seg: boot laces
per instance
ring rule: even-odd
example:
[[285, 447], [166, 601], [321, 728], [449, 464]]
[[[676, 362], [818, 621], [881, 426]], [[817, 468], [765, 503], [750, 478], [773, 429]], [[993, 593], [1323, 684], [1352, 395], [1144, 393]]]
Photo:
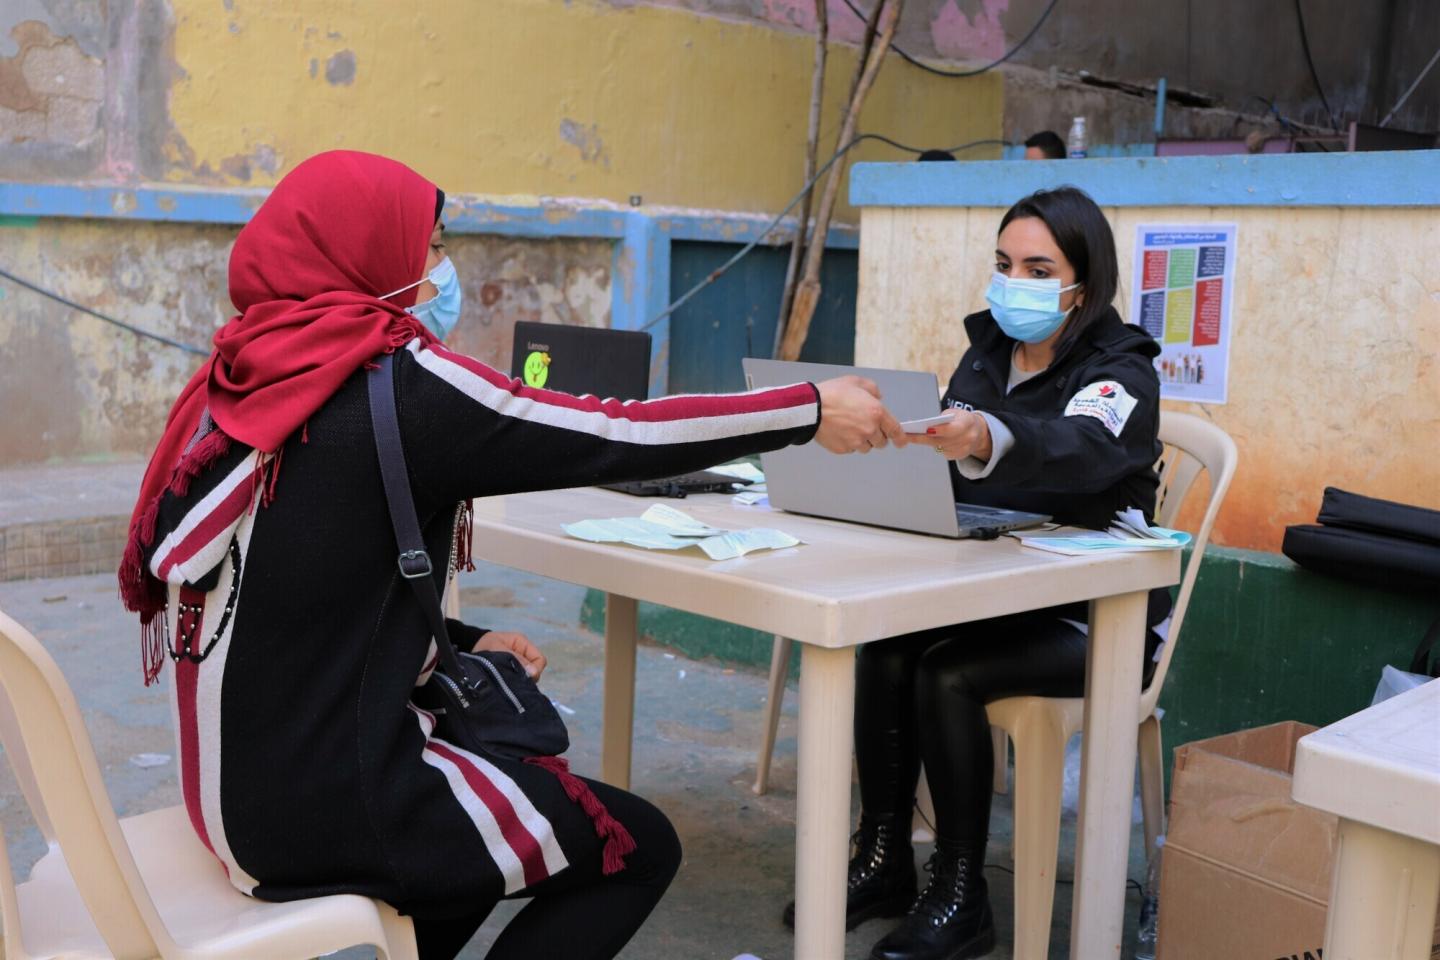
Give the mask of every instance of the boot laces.
[[886, 824], [867, 824], [862, 820], [860, 827], [851, 835], [851, 843], [856, 851], [849, 862], [848, 877], [848, 887], [852, 889], [868, 881], [879, 873], [887, 862], [892, 838]]
[[968, 883], [969, 864], [966, 857], [955, 858], [942, 856], [937, 850], [927, 861], [923, 868], [929, 875], [925, 886], [910, 908], [909, 914], [924, 916], [933, 927], [943, 927], [965, 906]]

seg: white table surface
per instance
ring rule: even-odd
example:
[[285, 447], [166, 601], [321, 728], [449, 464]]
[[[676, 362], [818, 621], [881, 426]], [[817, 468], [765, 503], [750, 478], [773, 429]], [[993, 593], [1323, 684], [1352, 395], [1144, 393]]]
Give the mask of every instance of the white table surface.
[[1297, 802], [1337, 815], [1339, 824], [1324, 942], [1326, 960], [1368, 960], [1375, 957], [1414, 960], [1430, 957], [1440, 885], [1440, 681], [1432, 681], [1352, 715], [1304, 737], [1297, 743], [1292, 795]]
[[1440, 682], [1432, 681], [1352, 715], [1302, 738], [1297, 744], [1292, 796], [1298, 803], [1440, 846]]
[[567, 538], [560, 525], [584, 519], [636, 516], [654, 502], [592, 487], [486, 498], [475, 502], [474, 557], [604, 591], [608, 595], [604, 764], [606, 781], [627, 786], [634, 689], [635, 600], [643, 600], [793, 638], [802, 646], [797, 806], [796, 957], [807, 960], [842, 956], [854, 696], [853, 648], [860, 643], [932, 627], [1037, 609], [1074, 601], [1092, 600], [1071, 957], [1087, 959], [1120, 956], [1147, 591], [1179, 581], [1179, 550], [1070, 558], [1023, 547], [1015, 540], [959, 541], [873, 528], [732, 504], [729, 496], [709, 495], [664, 502], [718, 528], [770, 526], [804, 540], [803, 546], [716, 562], [693, 549], [674, 553]]

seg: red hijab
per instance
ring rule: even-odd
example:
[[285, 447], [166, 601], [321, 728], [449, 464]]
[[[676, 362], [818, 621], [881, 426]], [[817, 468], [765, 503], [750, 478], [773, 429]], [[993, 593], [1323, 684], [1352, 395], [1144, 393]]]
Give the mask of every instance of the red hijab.
[[[281, 180], [236, 239], [229, 263], [229, 295], [238, 312], [214, 335], [215, 350], [176, 399], [142, 482], [119, 575], [121, 596], [127, 608], [140, 614], [147, 653], [147, 682], [152, 679], [149, 653], [162, 642], [167, 588], [142, 565], [144, 551], [153, 543], [160, 499], [167, 490], [183, 497], [191, 481], [228, 450], [232, 439], [266, 454], [275, 453], [361, 366], [418, 336], [428, 343], [435, 339], [406, 309], [418, 294], [414, 288], [383, 301], [379, 297], [421, 279], [437, 211], [438, 188], [401, 163], [379, 156], [351, 151], [333, 151], [308, 158]], [[207, 410], [216, 427], [195, 442]]]

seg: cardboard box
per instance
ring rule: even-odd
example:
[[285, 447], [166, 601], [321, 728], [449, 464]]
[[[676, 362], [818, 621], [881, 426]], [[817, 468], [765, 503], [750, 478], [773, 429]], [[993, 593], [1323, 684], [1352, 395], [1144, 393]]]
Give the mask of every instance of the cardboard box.
[[1187, 744], [1176, 750], [1167, 838], [1162, 859], [1157, 960], [1321, 960], [1338, 826], [1337, 817], [1296, 803], [1290, 797], [1296, 742], [1316, 728], [1301, 723], [1286, 722]]

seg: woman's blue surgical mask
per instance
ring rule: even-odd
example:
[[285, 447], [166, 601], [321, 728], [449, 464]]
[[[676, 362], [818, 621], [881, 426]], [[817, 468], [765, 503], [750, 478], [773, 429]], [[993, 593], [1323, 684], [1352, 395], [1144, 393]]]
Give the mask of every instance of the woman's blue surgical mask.
[[438, 291], [435, 297], [408, 308], [408, 312], [422, 320], [435, 335], [443, 341], [456, 326], [461, 312], [463, 296], [456, 271], [451, 260], [447, 256], [431, 272], [428, 279], [436, 286]]
[[452, 262], [447, 256], [433, 269], [427, 277], [379, 297], [383, 300], [420, 285], [427, 279], [437, 287], [438, 292], [435, 297], [406, 309], [406, 311], [421, 320], [442, 342], [454, 328], [459, 319], [463, 297], [457, 274]]
[[1058, 279], [1035, 279], [1011, 278], [997, 271], [991, 279], [986, 298], [990, 306], [992, 315], [1003, 332], [1010, 338], [1027, 343], [1039, 343], [1054, 334], [1063, 324], [1070, 311], [1059, 308], [1061, 294], [1081, 286], [1079, 282], [1062, 287]]

